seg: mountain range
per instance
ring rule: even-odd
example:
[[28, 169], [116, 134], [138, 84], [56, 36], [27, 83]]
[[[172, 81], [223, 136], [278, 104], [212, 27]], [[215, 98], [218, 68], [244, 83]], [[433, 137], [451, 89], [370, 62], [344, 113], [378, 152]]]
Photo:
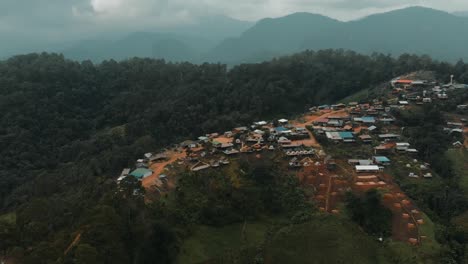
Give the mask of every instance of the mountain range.
[[356, 21], [343, 22], [319, 15], [307, 13], [298, 13], [275, 19], [264, 19], [238, 37], [225, 40], [210, 53], [208, 58], [228, 62], [240, 61], [245, 62], [259, 61], [270, 59], [274, 56], [287, 54], [307, 49], [313, 50], [335, 48], [348, 49], [367, 54], [375, 52], [386, 53], [397, 55], [404, 53], [427, 54], [438, 59], [453, 61], [463, 58], [468, 60], [468, 18], [455, 15], [433, 9], [418, 7], [413, 7], [374, 15]]
[[[61, 45], [55, 43], [43, 44], [44, 50], [62, 53], [69, 58], [77, 60], [92, 60], [97, 62], [107, 59], [121, 60], [132, 57], [143, 57], [162, 58], [173, 62], [186, 61], [195, 63], [214, 62], [233, 64], [264, 61], [276, 57], [306, 50], [333, 49], [347, 49], [366, 54], [377, 52], [397, 56], [403, 53], [426, 54], [440, 60], [455, 61], [459, 59], [468, 59], [468, 17], [465, 12], [450, 13], [423, 7], [411, 7], [370, 16], [354, 21], [344, 22], [321, 15], [309, 13], [295, 13], [284, 17], [263, 19], [255, 23], [238, 20], [222, 16], [215, 16], [202, 18], [192, 24], [161, 30], [122, 33], [111, 37], [104, 35]], [[12, 55], [8, 46], [0, 44], [0, 57]], [[28, 41], [21, 41], [23, 54], [27, 50]], [[38, 51], [38, 47], [30, 48], [30, 51]], [[10, 52], [2, 55], [1, 50]]]

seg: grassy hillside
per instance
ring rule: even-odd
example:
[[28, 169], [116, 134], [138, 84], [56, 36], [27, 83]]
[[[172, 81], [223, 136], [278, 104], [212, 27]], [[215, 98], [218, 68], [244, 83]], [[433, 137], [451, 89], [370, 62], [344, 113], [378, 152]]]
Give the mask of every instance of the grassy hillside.
[[282, 228], [274, 235], [271, 242], [267, 248], [267, 262], [276, 263], [306, 263], [310, 262], [317, 263], [388, 263], [386, 261], [380, 262], [378, 256], [380, 252], [378, 242], [368, 237], [354, 225], [340, 221], [332, 217], [323, 217], [301, 225]]
[[466, 194], [468, 194], [468, 151], [465, 149], [451, 149], [447, 151], [447, 155], [452, 162], [453, 163], [454, 173], [455, 171], [457, 177], [459, 177], [460, 185], [462, 187]]
[[180, 253], [177, 259], [177, 263], [183, 264], [200, 263], [207, 261], [213, 261], [216, 259], [238, 254], [241, 250], [252, 249], [254, 250], [264, 242], [268, 228], [274, 223], [274, 219], [264, 219], [234, 224], [217, 228], [209, 226], [198, 226], [192, 236], [185, 240], [181, 247]]

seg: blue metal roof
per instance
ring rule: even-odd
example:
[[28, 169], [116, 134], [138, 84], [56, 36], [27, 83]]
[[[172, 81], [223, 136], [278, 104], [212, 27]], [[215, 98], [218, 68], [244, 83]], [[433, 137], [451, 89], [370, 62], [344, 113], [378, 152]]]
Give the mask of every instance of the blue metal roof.
[[352, 132], [338, 132], [339, 136], [343, 139], [350, 139], [354, 138], [354, 136]]
[[289, 130], [287, 128], [283, 127], [277, 127], [274, 129], [278, 132], [283, 132]]
[[364, 116], [366, 117], [362, 117], [362, 121], [365, 122], [375, 122], [375, 118], [370, 116]]
[[378, 157], [374, 157], [376, 161], [381, 162], [390, 162], [390, 159], [386, 158], [388, 157], [382, 156], [376, 156]]

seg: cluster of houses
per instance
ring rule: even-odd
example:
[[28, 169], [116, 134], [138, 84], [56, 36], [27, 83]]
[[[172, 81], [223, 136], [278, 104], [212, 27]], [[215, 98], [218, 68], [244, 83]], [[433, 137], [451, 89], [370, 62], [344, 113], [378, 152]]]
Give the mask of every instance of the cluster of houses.
[[[270, 122], [264, 121], [255, 122], [249, 126], [237, 127], [223, 133], [212, 133], [201, 136], [196, 140], [187, 140], [177, 145], [178, 151], [186, 151], [187, 156], [179, 161], [184, 162], [191, 171], [199, 171], [211, 168], [216, 168], [229, 164], [228, 156], [233, 156], [243, 153], [253, 153], [279, 150], [288, 158], [290, 167], [307, 167], [314, 163], [311, 157], [318, 154], [312, 147], [303, 145], [302, 140], [310, 139], [309, 128], [317, 135], [322, 135], [332, 142], [375, 144], [373, 158], [368, 160], [349, 160], [348, 162], [353, 165], [357, 173], [372, 173], [381, 171], [383, 167], [390, 164], [390, 159], [385, 156], [394, 153], [402, 153], [415, 154], [419, 152], [405, 142], [400, 142], [401, 135], [393, 133], [380, 133], [380, 131], [396, 131], [388, 128], [396, 121], [390, 112], [395, 108], [405, 108], [412, 102], [418, 104], [431, 103], [435, 100], [448, 98], [447, 91], [467, 87], [453, 84], [441, 86], [434, 82], [397, 78], [391, 81], [392, 93], [399, 95], [385, 102], [374, 100], [369, 103], [351, 102], [347, 104], [323, 105], [310, 108], [311, 112], [322, 112], [344, 110], [335, 115], [331, 114], [324, 118], [318, 119], [312, 122], [312, 127], [295, 126], [286, 119], [281, 119]], [[141, 180], [153, 174], [149, 166], [151, 163], [167, 160], [167, 156], [163, 153], [156, 154], [146, 153], [143, 158], [136, 161], [134, 170], [127, 168], [123, 170], [117, 182], [127, 177], [131, 176]], [[464, 124], [455, 122], [448, 122], [445, 129], [449, 134], [463, 133]], [[463, 110], [467, 109], [467, 105], [458, 105], [458, 109]], [[456, 146], [464, 145], [459, 141], [452, 144]], [[161, 182], [165, 179], [165, 175], [160, 175]]]
[[373, 159], [364, 159], [366, 160], [358, 159], [352, 159], [348, 160], [348, 163], [353, 166], [354, 166], [355, 172], [360, 173], [376, 173], [384, 170], [384, 166], [387, 166], [391, 164], [391, 162], [389, 158], [385, 156], [375, 156], [371, 158]]
[[[393, 89], [392, 93], [400, 96], [405, 100], [398, 101], [398, 105], [408, 105], [411, 101], [418, 105], [425, 104], [429, 104], [436, 100], [445, 100], [449, 99], [449, 92], [454, 90], [461, 89], [468, 89], [468, 85], [464, 84], [460, 84], [454, 83], [453, 79], [453, 75], [450, 84], [440, 84], [436, 82], [424, 80], [413, 80], [407, 79], [397, 78], [391, 81]], [[464, 105], [461, 105], [459, 109], [463, 109]]]
[[[152, 154], [154, 153], [146, 153], [143, 158], [139, 159], [135, 162], [135, 169], [132, 170], [128, 168], [123, 169], [119, 177], [118, 176], [117, 182], [120, 183], [124, 179], [131, 176], [141, 181], [145, 178], [150, 176], [154, 173], [149, 167], [149, 165], [155, 162], [163, 161], [168, 159], [167, 155], [164, 153]], [[164, 175], [160, 176], [160, 180], [164, 180], [166, 179]]]
[[314, 150], [296, 141], [311, 138], [306, 128], [294, 126], [286, 119], [280, 119], [272, 122], [261, 121], [255, 122], [250, 126], [237, 127], [222, 134], [214, 133], [199, 137], [197, 141], [185, 141], [180, 144], [180, 147], [189, 150], [187, 160], [191, 162], [190, 169], [193, 171], [199, 171], [211, 168], [216, 168], [229, 163], [228, 157], [244, 153], [254, 153], [266, 151], [282, 150], [285, 156], [296, 158], [303, 158], [315, 154]]
[[[326, 118], [322, 118], [314, 121], [313, 126], [314, 133], [326, 136], [329, 141], [338, 142], [352, 143], [357, 141], [357, 139], [365, 143], [369, 143], [373, 141], [372, 135], [378, 131], [380, 126], [388, 125], [395, 122], [395, 117], [391, 116], [389, 107], [384, 107], [380, 101], [373, 101], [372, 103], [360, 104], [353, 102], [349, 103], [346, 114], [336, 115], [331, 115]], [[313, 111], [319, 108], [312, 108]]]

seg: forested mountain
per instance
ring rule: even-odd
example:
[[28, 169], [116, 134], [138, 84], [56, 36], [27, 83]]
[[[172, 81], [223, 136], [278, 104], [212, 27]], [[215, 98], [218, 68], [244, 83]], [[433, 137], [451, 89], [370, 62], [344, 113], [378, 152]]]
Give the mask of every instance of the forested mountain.
[[314, 44], [307, 47], [310, 49], [322, 49], [338, 47], [341, 43], [335, 42], [335, 36], [340, 28], [341, 22], [324, 16], [307, 13], [297, 13], [285, 17], [274, 19], [269, 18], [259, 21], [256, 25], [245, 32], [239, 38], [231, 38], [226, 40], [214, 49], [208, 56], [208, 60], [216, 61], [217, 60], [231, 62], [235, 62], [241, 59], [244, 61], [255, 61], [258, 59], [269, 58], [283, 54], [293, 53], [308, 45], [305, 42], [308, 37], [315, 39]]
[[[237, 20], [229, 17], [217, 15], [211, 15], [178, 25], [164, 26], [155, 24], [152, 28], [142, 27], [141, 32], [135, 32], [128, 29], [108, 29], [103, 32], [96, 34], [91, 33], [65, 38], [59, 40], [51, 39], [34, 32], [13, 32], [5, 33], [0, 44], [0, 58], [5, 58], [12, 55], [33, 52], [51, 51], [63, 53], [67, 58], [81, 60], [92, 60], [98, 62], [107, 59], [120, 60], [133, 57], [147, 57], [162, 58], [173, 61], [183, 61], [200, 62], [203, 54], [215, 47], [218, 43], [227, 38], [238, 36], [254, 24], [250, 22]], [[59, 31], [56, 35], [60, 35]]]
[[[56, 54], [32, 54], [13, 57], [0, 63], [0, 226], [0, 254], [6, 252], [20, 263], [155, 263], [172, 263], [179, 250], [179, 241], [192, 232], [191, 227], [196, 224], [217, 225], [227, 224], [247, 218], [254, 219], [260, 215], [292, 210], [287, 204], [299, 210], [303, 199], [293, 182], [278, 182], [274, 172], [269, 165], [254, 169], [242, 164], [242, 173], [249, 180], [240, 188], [222, 187], [212, 193], [206, 189], [213, 183], [226, 184], [225, 175], [212, 174], [207, 177], [187, 177], [173, 202], [148, 205], [130, 193], [117, 193], [115, 179], [122, 169], [146, 152], [153, 151], [183, 139], [196, 137], [209, 132], [221, 132], [236, 126], [245, 125], [255, 120], [296, 114], [315, 104], [332, 103], [353, 93], [386, 81], [399, 74], [422, 69], [435, 71], [442, 76], [458, 75], [461, 81], [468, 82], [468, 66], [461, 62], [455, 65], [433, 61], [428, 57], [404, 55], [397, 59], [384, 55], [363, 56], [353, 52], [327, 50], [315, 52], [310, 51], [260, 64], [243, 64], [228, 70], [225, 65], [213, 64], [168, 63], [162, 60], [146, 59], [134, 59], [117, 62], [112, 60], [93, 65], [90, 61], [74, 62]], [[69, 252], [67, 248], [77, 235], [81, 235], [79, 246]], [[138, 185], [135, 181], [127, 185]]]
[[468, 11], [456, 11], [458, 12], [453, 12], [454, 15], [465, 17], [468, 17]]
[[214, 46], [215, 42], [199, 37], [193, 37], [186, 35], [179, 35], [172, 33], [160, 33], [141, 32], [137, 33], [133, 33], [121, 39], [115, 40], [91, 40], [85, 41], [71, 48], [64, 50], [63, 53], [67, 58], [79, 60], [90, 60], [98, 62], [108, 59], [120, 60], [135, 57], [163, 58], [170, 61], [186, 61], [199, 62], [201, 58], [201, 54], [207, 51], [210, 47]]
[[91, 60], [96, 62], [100, 62], [107, 59], [121, 60], [134, 57], [141, 57], [160, 58], [174, 62], [187, 61], [195, 63], [199, 63], [203, 61], [203, 56], [225, 38], [238, 36], [244, 31], [252, 25], [252, 23], [233, 19], [228, 17], [220, 16], [208, 16], [190, 24], [166, 29], [159, 29], [159, 32], [135, 32], [121, 38], [98, 38], [82, 41], [63, 50], [60, 50], [67, 58], [79, 60]]
[[468, 41], [468, 18], [456, 16], [442, 11], [419, 7], [412, 7], [386, 13], [373, 15], [359, 20], [347, 22], [341, 22], [315, 14], [299, 13], [282, 18], [262, 20], [238, 38], [228, 39], [215, 48], [210, 55], [209, 59], [227, 62], [244, 61], [258, 61], [271, 58], [276, 55], [281, 55], [308, 49], [340, 48], [349, 49], [368, 54], [375, 52], [389, 53], [395, 56], [405, 53], [427, 54], [439, 59], [455, 61], [461, 58], [468, 59], [465, 45]]

